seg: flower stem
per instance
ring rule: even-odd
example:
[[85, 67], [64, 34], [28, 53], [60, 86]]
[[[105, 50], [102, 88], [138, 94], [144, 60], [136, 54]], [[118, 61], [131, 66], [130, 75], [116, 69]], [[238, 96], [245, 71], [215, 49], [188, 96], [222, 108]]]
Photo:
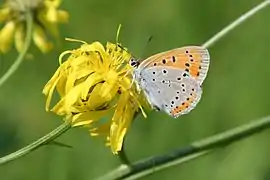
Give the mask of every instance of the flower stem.
[[234, 21], [219, 32], [216, 34], [211, 38], [205, 42], [202, 46], [206, 48], [207, 48], [213, 45], [223, 37], [236, 27], [238, 26], [249, 18], [254, 15], [258, 12], [264, 8], [268, 5], [270, 4], [270, 0], [265, 0], [244, 14], [242, 15]]
[[31, 43], [31, 40], [33, 28], [33, 18], [31, 12], [27, 12], [26, 15], [26, 36], [23, 48], [14, 62], [4, 75], [0, 78], [0, 87], [10, 78], [12, 74], [14, 74], [17, 69], [18, 69], [20, 65], [23, 61], [25, 56], [26, 55]]
[[194, 142], [187, 146], [170, 152], [163, 155], [148, 158], [134, 163], [129, 166], [122, 165], [115, 170], [110, 172], [106, 175], [97, 179], [101, 180], [127, 179], [134, 179], [139, 177], [143, 177], [158, 171], [192, 160], [207, 154], [216, 148], [227, 146], [235, 142], [243, 139], [260, 132], [265, 129], [270, 128], [270, 116], [263, 118], [246, 124], [224, 132], [202, 140]]
[[122, 164], [130, 165], [131, 164], [130, 160], [129, 160], [124, 147], [124, 142], [123, 145], [122, 149], [118, 154], [118, 156]]
[[70, 129], [71, 125], [69, 121], [65, 121], [65, 122], [52, 131], [34, 142], [23, 148], [18, 150], [17, 151], [5, 156], [0, 158], [0, 165], [2, 165], [18, 158], [28, 154], [33, 151], [37, 149], [43, 145], [50, 143], [52, 141], [64, 133], [69, 129]]

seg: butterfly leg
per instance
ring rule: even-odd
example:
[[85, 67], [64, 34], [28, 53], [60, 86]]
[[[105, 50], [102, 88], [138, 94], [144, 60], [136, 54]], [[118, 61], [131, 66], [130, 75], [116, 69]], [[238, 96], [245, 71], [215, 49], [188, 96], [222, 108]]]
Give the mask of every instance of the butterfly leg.
[[131, 89], [131, 88], [135, 81], [135, 76], [133, 74], [132, 79], [129, 89]]
[[157, 106], [153, 105], [153, 109], [157, 110], [155, 111], [160, 111], [161, 109]]

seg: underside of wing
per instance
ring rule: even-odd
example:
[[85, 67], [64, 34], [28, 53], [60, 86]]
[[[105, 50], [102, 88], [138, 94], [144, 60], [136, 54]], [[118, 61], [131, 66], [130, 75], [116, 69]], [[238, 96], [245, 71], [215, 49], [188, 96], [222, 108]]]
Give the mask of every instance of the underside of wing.
[[159, 67], [166, 66], [184, 70], [188, 73], [200, 83], [198, 84], [202, 84], [207, 74], [210, 62], [210, 56], [208, 50], [202, 47], [198, 46], [187, 46], [185, 47], [177, 48], [175, 49], [160, 53], [159, 53], [148, 58], [142, 62], [139, 66], [142, 69], [154, 67]]
[[173, 117], [177, 117], [181, 115], [189, 113], [196, 106], [199, 101], [201, 97], [202, 91], [200, 85], [194, 78], [188, 75], [186, 71], [177, 69], [172, 69], [168, 70], [162, 67], [153, 67], [151, 68], [147, 68], [147, 70], [141, 72], [142, 77], [140, 84], [149, 102], [152, 106], [164, 111]]

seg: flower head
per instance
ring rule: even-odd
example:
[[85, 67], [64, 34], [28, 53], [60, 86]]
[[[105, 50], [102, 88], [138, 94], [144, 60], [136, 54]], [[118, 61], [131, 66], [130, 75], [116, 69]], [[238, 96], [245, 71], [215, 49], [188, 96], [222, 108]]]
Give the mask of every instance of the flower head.
[[[135, 114], [141, 107], [142, 98], [138, 94], [130, 76], [131, 67], [128, 62], [131, 56], [128, 52], [117, 44], [109, 43], [104, 47], [101, 43], [97, 42], [90, 44], [84, 43], [77, 49], [63, 52], [60, 56], [60, 66], [44, 88], [43, 92], [47, 97], [46, 110], [49, 110], [49, 106], [51, 101], [54, 90], [56, 89], [60, 96], [60, 100], [52, 109], [52, 111], [71, 120], [73, 126], [82, 126], [90, 128], [90, 133], [92, 136], [101, 135], [105, 135], [108, 144], [114, 154], [121, 150], [123, 140], [127, 130], [132, 122]], [[64, 55], [69, 55], [66, 61], [62, 63]]]
[[63, 23], [68, 21], [68, 14], [66, 11], [58, 10], [61, 0], [7, 0], [3, 6], [0, 10], [0, 22], [4, 25], [0, 32], [0, 52], [6, 53], [10, 49], [13, 39], [15, 42], [16, 50], [21, 51], [23, 47], [25, 39], [26, 27], [26, 13], [30, 13], [33, 15], [34, 23], [32, 38], [36, 46], [44, 53], [48, 52], [52, 47], [52, 43], [48, 39], [47, 34], [49, 34], [53, 37], [57, 38], [58, 34], [57, 23]]

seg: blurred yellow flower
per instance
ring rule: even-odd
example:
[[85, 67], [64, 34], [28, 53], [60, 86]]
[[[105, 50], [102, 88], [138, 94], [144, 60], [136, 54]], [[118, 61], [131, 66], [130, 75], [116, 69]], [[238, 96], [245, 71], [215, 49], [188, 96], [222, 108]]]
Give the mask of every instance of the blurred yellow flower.
[[10, 49], [13, 39], [15, 42], [15, 46], [18, 51], [22, 50], [24, 43], [26, 31], [26, 13], [30, 12], [33, 15], [34, 23], [32, 38], [36, 46], [44, 53], [48, 52], [52, 47], [52, 43], [48, 39], [47, 35], [50, 34], [53, 38], [58, 38], [58, 29], [57, 27], [58, 23], [64, 23], [68, 21], [69, 16], [67, 12], [62, 10], [57, 10], [62, 0], [7, 0], [3, 6], [0, 10], [0, 22], [4, 25], [0, 32], [0, 52], [6, 53]]
[[[60, 96], [60, 101], [53, 107], [52, 111], [59, 115], [64, 116], [72, 121], [72, 126], [82, 126], [90, 128], [90, 133], [92, 136], [101, 135], [105, 135], [106, 139], [106, 144], [110, 146], [114, 154], [121, 150], [124, 137], [126, 132], [133, 120], [135, 113], [138, 112], [142, 102], [146, 102], [139, 95], [134, 84], [132, 84], [132, 78], [130, 74], [132, 68], [129, 63], [131, 56], [128, 52], [117, 44], [109, 43], [104, 47], [101, 43], [97, 42], [90, 44], [83, 42], [80, 48], [63, 52], [59, 58], [60, 66], [44, 88], [43, 93], [47, 96], [46, 109], [48, 111], [54, 90], [56, 89]], [[62, 62], [63, 56], [69, 55], [66, 61]]]

